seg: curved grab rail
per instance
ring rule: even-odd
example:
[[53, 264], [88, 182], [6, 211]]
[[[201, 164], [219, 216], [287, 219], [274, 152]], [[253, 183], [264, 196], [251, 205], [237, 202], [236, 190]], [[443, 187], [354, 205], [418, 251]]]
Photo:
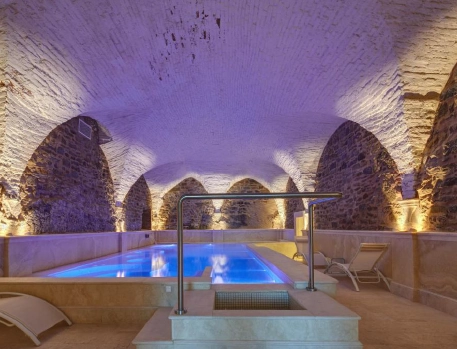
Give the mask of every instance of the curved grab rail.
[[315, 291], [314, 284], [314, 268], [313, 223], [314, 205], [327, 201], [342, 197], [342, 193], [338, 192], [302, 192], [300, 193], [232, 193], [198, 194], [186, 194], [181, 196], [178, 202], [177, 211], [177, 231], [178, 247], [177, 251], [178, 257], [178, 309], [174, 311], [178, 315], [182, 315], [187, 312], [184, 307], [183, 292], [183, 221], [182, 217], [183, 209], [182, 205], [185, 200], [227, 199], [274, 199], [279, 198], [283, 199], [300, 198], [319, 199], [309, 202], [309, 279], [307, 291]]

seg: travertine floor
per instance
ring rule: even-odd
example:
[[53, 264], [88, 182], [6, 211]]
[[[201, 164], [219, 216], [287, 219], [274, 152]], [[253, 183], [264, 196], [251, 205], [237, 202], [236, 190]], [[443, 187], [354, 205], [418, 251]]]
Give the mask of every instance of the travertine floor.
[[423, 305], [415, 303], [394, 295], [382, 288], [377, 284], [366, 284], [360, 285], [360, 292], [355, 292], [349, 278], [343, 277], [338, 277], [339, 282], [336, 300], [343, 304], [361, 316], [362, 320], [359, 323], [359, 339], [363, 344], [365, 349], [394, 349], [398, 348], [415, 349], [419, 348], [428, 349], [457, 349], [457, 318]]
[[[359, 293], [353, 291], [352, 285], [347, 278], [339, 278], [340, 282], [336, 299], [360, 315], [362, 319], [359, 324], [360, 340], [363, 344], [365, 349], [390, 349], [405, 348], [450, 349], [457, 348], [457, 318], [451, 316], [433, 309], [393, 295], [377, 285], [362, 285]], [[77, 324], [69, 327], [63, 324], [56, 326], [38, 337], [43, 342], [39, 349], [135, 349], [130, 343], [142, 327], [130, 325], [118, 326]], [[16, 328], [8, 328], [0, 324], [0, 349], [27, 349], [36, 348], [31, 340]]]
[[62, 323], [41, 334], [39, 338], [42, 344], [38, 347], [24, 334], [20, 330], [15, 327], [8, 328], [0, 323], [0, 349], [30, 349], [34, 348], [45, 349], [135, 349], [131, 342], [136, 335], [141, 329], [142, 325], [126, 325], [122, 326], [108, 325], [97, 325], [75, 324], [71, 326]]

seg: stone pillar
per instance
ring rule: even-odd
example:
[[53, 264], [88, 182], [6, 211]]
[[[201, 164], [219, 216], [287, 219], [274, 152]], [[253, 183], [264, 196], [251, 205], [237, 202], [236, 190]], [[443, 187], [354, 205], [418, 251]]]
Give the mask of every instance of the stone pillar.
[[294, 212], [294, 226], [295, 236], [301, 236], [303, 230], [307, 230], [308, 228], [308, 213], [305, 211], [301, 211], [297, 212]]

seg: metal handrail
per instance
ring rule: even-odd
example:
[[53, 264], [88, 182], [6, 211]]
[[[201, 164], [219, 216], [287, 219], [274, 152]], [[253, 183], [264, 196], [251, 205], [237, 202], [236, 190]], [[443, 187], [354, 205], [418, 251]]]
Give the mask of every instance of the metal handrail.
[[185, 200], [229, 199], [274, 199], [279, 198], [283, 199], [300, 198], [319, 199], [309, 203], [309, 249], [310, 253], [309, 268], [309, 279], [307, 291], [315, 291], [314, 284], [314, 267], [313, 244], [313, 219], [314, 205], [323, 202], [343, 197], [340, 192], [303, 192], [301, 193], [226, 193], [204, 194], [185, 194], [180, 197], [177, 207], [177, 215], [178, 261], [178, 309], [174, 311], [178, 315], [183, 315], [188, 311], [184, 309], [183, 290], [183, 216], [182, 218], [183, 209], [182, 205]]

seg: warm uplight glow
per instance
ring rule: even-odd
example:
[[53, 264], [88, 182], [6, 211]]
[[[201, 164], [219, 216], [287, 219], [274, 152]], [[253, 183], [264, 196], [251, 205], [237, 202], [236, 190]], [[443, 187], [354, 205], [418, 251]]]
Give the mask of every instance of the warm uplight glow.
[[308, 213], [305, 211], [297, 211], [299, 212], [294, 212], [294, 227], [295, 235], [298, 236], [303, 236], [303, 230], [307, 230], [308, 228]]
[[220, 210], [224, 202], [224, 200], [222, 199], [213, 199], [212, 202], [215, 209], [215, 212], [220, 212]]
[[285, 203], [285, 199], [275, 199], [276, 205], [278, 210], [278, 214], [277, 221], [274, 223], [277, 227], [279, 224], [279, 228], [285, 228], [286, 216]]
[[29, 234], [29, 229], [28, 225], [24, 222], [19, 222], [21, 223], [10, 224], [4, 223], [0, 223], [0, 236], [7, 236], [11, 235], [16, 236], [24, 236]]
[[7, 231], [8, 225], [4, 223], [0, 223], [0, 236], [5, 236], [7, 235]]
[[28, 228], [27, 224], [23, 223], [22, 223], [17, 226], [16, 234], [15, 235], [21, 236], [28, 235]]
[[222, 215], [220, 211], [219, 212], [216, 210], [213, 215], [213, 222], [212, 229], [217, 230], [223, 230], [227, 228], [227, 224], [226, 221], [222, 220]]
[[401, 215], [397, 219], [397, 227], [398, 231], [421, 231], [423, 227], [422, 224], [423, 221], [420, 216], [419, 203], [419, 199], [408, 199], [406, 200], [399, 200], [398, 203], [401, 208]]

